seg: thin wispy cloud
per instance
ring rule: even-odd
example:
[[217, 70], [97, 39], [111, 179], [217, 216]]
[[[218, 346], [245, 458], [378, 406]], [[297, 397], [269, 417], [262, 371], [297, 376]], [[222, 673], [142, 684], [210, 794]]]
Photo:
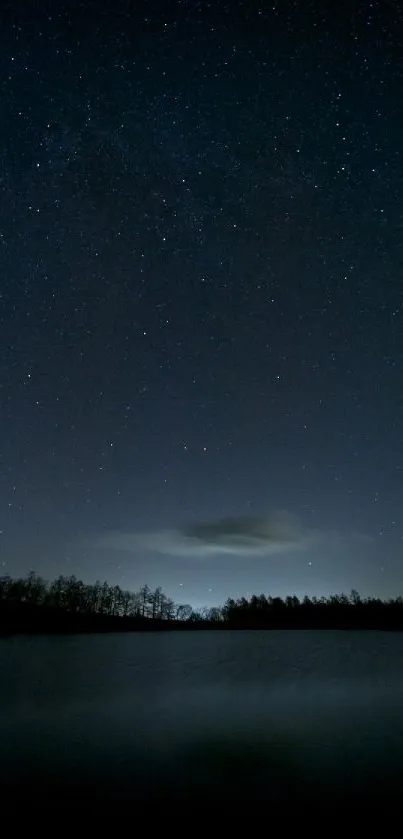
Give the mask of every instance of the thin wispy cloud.
[[145, 533], [110, 533], [101, 539], [103, 546], [126, 551], [146, 550], [168, 555], [195, 557], [206, 557], [222, 555], [235, 556], [268, 556], [297, 550], [307, 547], [312, 540], [313, 532], [303, 528], [296, 517], [287, 512], [274, 512], [264, 517], [230, 517], [197, 522], [177, 528]]

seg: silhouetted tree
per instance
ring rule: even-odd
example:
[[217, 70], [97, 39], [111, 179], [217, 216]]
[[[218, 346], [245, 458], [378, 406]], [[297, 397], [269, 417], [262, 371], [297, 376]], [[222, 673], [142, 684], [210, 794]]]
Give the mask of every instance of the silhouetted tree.
[[176, 607], [174, 601], [168, 597], [164, 597], [162, 606], [161, 617], [165, 620], [174, 620], [175, 616]]
[[10, 587], [12, 582], [11, 577], [7, 575], [0, 577], [0, 600], [9, 600], [9, 595]]
[[140, 613], [142, 617], [147, 616], [150, 602], [151, 591], [150, 588], [145, 584], [140, 590], [139, 594], [140, 596]]
[[43, 579], [36, 575], [34, 571], [30, 571], [26, 580], [26, 601], [37, 604], [43, 603], [46, 596], [46, 584]]
[[184, 621], [189, 620], [192, 614], [192, 607], [188, 604], [180, 604], [176, 606], [175, 619], [179, 621]]
[[157, 587], [154, 591], [150, 591], [148, 601], [150, 605], [150, 614], [153, 619], [163, 617], [165, 605], [166, 598], [162, 591], [161, 587]]

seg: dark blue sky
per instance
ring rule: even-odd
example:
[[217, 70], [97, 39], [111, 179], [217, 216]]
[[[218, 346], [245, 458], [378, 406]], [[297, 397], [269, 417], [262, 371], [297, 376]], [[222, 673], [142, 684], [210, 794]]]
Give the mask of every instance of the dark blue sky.
[[[47, 577], [70, 572], [89, 580], [104, 578], [128, 588], [159, 584], [174, 598], [205, 604], [248, 592], [315, 594], [356, 587], [363, 593], [395, 594], [403, 591], [403, 395], [403, 154], [403, 18], [398, 2], [359, 2], [342, 11], [336, 3], [286, 2], [262, 4], [218, 2], [25, 4], [3, 8], [0, 32], [1, 76], [0, 343], [0, 548], [4, 571], [17, 575], [33, 567]], [[185, 525], [228, 517], [262, 516], [281, 509], [298, 521], [302, 543], [267, 555], [220, 553], [209, 549], [197, 557], [180, 542]]]

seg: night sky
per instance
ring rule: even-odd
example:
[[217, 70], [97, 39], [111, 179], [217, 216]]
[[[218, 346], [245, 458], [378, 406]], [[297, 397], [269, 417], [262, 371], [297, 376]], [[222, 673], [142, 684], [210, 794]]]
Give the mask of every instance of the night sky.
[[270, 2], [128, 2], [2, 4], [0, 33], [1, 195], [0, 218], [0, 548], [3, 573], [22, 574], [32, 568], [47, 578], [72, 573], [89, 582], [98, 578], [131, 589], [159, 585], [177, 601], [210, 605], [231, 596], [256, 593], [315, 595], [356, 588], [363, 594], [403, 594], [403, 18], [399, 2]]

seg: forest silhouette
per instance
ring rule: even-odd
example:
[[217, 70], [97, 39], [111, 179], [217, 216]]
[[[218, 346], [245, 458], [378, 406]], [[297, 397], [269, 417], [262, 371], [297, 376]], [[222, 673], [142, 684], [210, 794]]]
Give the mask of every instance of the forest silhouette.
[[101, 632], [210, 629], [364, 629], [403, 630], [403, 598], [399, 596], [388, 600], [372, 597], [362, 599], [357, 591], [320, 598], [306, 596], [301, 600], [294, 596], [283, 598], [263, 594], [236, 599], [228, 598], [223, 605], [197, 610], [186, 604], [177, 604], [158, 587], [153, 590], [146, 585], [136, 592], [126, 591], [119, 586], [97, 581], [93, 584], [87, 584], [73, 576], [60, 576], [52, 582], [47, 582], [31, 570], [27, 577], [15, 579], [7, 576], [0, 577], [0, 633], [4, 635], [15, 634]]

